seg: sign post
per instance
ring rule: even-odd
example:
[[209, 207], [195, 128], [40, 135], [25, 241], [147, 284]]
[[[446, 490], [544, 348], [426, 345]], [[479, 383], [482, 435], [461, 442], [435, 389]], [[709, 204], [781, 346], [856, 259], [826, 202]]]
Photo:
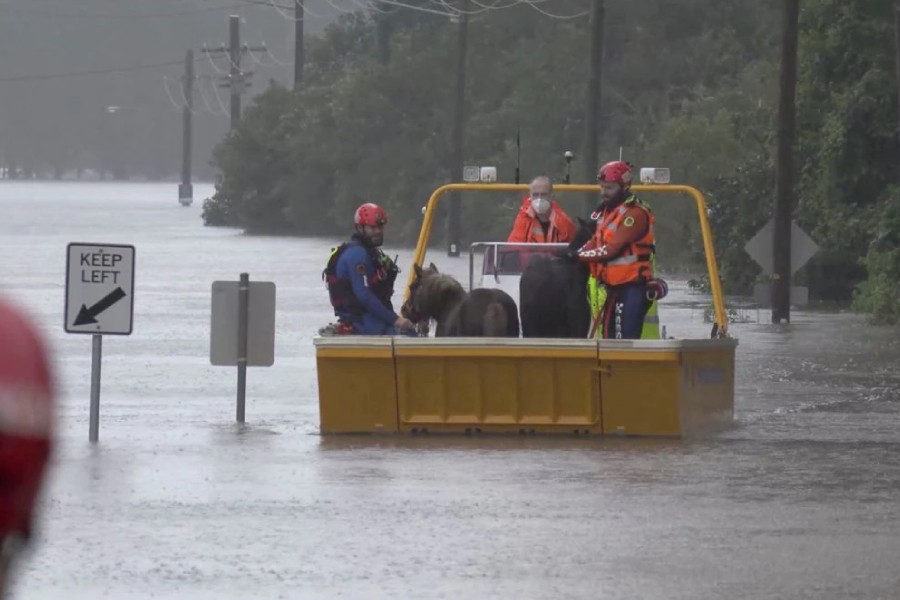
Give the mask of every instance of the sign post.
[[245, 423], [246, 378], [247, 360], [248, 328], [249, 274], [241, 273], [239, 277], [238, 298], [238, 337], [237, 360], [237, 397], [236, 420], [240, 423]]
[[246, 379], [248, 366], [271, 366], [274, 362], [276, 286], [273, 282], [250, 282], [248, 273], [241, 273], [238, 281], [213, 281], [211, 292], [210, 363], [219, 366], [237, 366], [237, 393], [236, 422], [245, 423]]
[[67, 247], [66, 289], [64, 315], [64, 330], [69, 333], [92, 335], [92, 353], [89, 434], [89, 442], [96, 443], [99, 438], [99, 407], [103, 334], [131, 335], [133, 325], [135, 247], [131, 245], [76, 243], [72, 242]]
[[89, 440], [92, 444], [98, 442], [99, 436], [99, 408], [100, 392], [101, 370], [102, 346], [102, 335], [93, 333], [92, 338], [91, 388], [90, 393], [89, 434]]

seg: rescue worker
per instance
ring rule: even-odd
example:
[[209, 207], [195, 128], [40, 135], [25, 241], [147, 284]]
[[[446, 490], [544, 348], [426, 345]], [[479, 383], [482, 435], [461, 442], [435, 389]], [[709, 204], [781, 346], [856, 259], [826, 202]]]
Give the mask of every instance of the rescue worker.
[[333, 249], [323, 275], [338, 322], [330, 333], [339, 334], [384, 335], [395, 335], [399, 332], [414, 333], [416, 328], [412, 322], [394, 312], [391, 300], [394, 284], [399, 271], [395, 263], [381, 251], [384, 227], [387, 222], [387, 215], [383, 208], [373, 203], [365, 203], [358, 207], [354, 215], [355, 232], [349, 241]]
[[611, 161], [600, 168], [597, 179], [601, 187], [601, 203], [591, 217], [596, 223], [595, 235], [577, 252], [577, 259], [588, 264], [592, 273], [589, 285], [593, 322], [591, 337], [596, 334], [605, 339], [659, 339], [659, 327], [655, 303], [668, 292], [665, 282], [655, 278], [655, 247], [654, 218], [648, 206], [631, 193], [632, 167], [623, 161]]
[[35, 329], [17, 309], [0, 299], [0, 412], [0, 597], [4, 597], [8, 590], [12, 567], [31, 536], [36, 503], [41, 489], [52, 446], [54, 389], [49, 362], [45, 349]]
[[550, 178], [545, 176], [538, 176], [529, 184], [529, 194], [524, 200], [515, 220], [507, 241], [511, 243], [569, 243], [574, 239], [576, 227], [572, 220], [552, 198], [553, 187]]

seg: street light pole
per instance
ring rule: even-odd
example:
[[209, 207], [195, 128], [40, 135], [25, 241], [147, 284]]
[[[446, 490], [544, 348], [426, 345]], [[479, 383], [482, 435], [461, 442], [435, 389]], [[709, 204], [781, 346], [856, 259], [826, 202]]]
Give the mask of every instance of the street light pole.
[[187, 50], [185, 58], [185, 71], [183, 85], [183, 91], [185, 98], [182, 121], [183, 130], [182, 143], [182, 159], [181, 182], [178, 189], [179, 203], [183, 206], [191, 206], [193, 199], [193, 189], [191, 180], [192, 172], [192, 124], [194, 69], [194, 50]]

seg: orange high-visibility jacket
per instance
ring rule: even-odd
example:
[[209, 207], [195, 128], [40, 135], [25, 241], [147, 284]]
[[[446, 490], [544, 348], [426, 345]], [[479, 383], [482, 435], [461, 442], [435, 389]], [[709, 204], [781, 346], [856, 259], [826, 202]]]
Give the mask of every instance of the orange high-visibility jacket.
[[633, 196], [612, 210], [605, 210], [598, 216], [596, 232], [593, 238], [579, 253], [579, 258], [584, 261], [590, 263], [591, 273], [599, 281], [607, 285], [614, 286], [651, 279], [653, 275], [651, 259], [655, 250], [654, 219], [651, 211]]
[[550, 216], [546, 236], [541, 223], [535, 214], [531, 206], [531, 197], [526, 197], [517, 216], [507, 241], [518, 243], [567, 243], [573, 240], [576, 232], [576, 228], [572, 220], [555, 201], [551, 201]]

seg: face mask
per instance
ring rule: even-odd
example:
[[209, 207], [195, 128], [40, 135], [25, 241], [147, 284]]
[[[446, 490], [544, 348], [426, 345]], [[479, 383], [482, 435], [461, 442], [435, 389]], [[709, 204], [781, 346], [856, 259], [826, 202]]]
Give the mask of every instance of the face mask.
[[551, 206], [549, 198], [536, 197], [531, 199], [531, 206], [535, 213], [539, 215], [543, 215], [549, 212]]

